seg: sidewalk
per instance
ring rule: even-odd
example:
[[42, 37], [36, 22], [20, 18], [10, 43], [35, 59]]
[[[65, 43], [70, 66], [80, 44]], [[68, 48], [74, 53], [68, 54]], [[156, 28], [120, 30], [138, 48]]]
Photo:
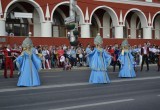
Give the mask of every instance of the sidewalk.
[[[44, 69], [46, 70], [43, 69], [39, 72], [56, 72], [65, 71], [65, 70], [62, 69], [64, 68], [52, 68], [50, 69]], [[91, 68], [87, 67], [72, 67], [71, 69], [72, 72], [74, 69], [74, 71], [81, 70], [89, 70]], [[70, 70], [66, 70], [69, 71], [70, 71]]]
[[[44, 72], [58, 72], [65, 71], [65, 70], [62, 69], [64, 68], [52, 68], [50, 69], [42, 69], [39, 71], [43, 73]], [[86, 70], [90, 70], [90, 68], [88, 67], [73, 67], [75, 68], [72, 67], [71, 71]], [[4, 71], [3, 69], [1, 70], [0, 71], [0, 75], [2, 75]], [[17, 69], [16, 71], [15, 69], [14, 74], [18, 73]], [[8, 72], [9, 75], [10, 72], [9, 68], [7, 72]], [[69, 71], [71, 70], [66, 70]]]
[[[46, 72], [57, 72], [66, 71], [62, 69], [64, 68], [53, 68], [51, 69], [46, 69], [45, 70], [43, 69], [39, 71], [43, 73]], [[83, 67], [85, 66], [81, 67], [72, 67], [71, 71], [75, 71], [84, 70], [90, 70], [90, 68], [88, 67]], [[148, 66], [152, 67], [153, 66], [157, 66], [157, 64], [151, 64]], [[2, 75], [4, 70], [0, 70], [0, 75]], [[107, 67], [110, 69], [111, 69], [114, 67], [112, 66]], [[18, 73], [17, 69], [15, 72], [14, 70], [14, 74]], [[10, 71], [11, 70], [8, 70], [8, 75]], [[136, 66], [139, 67], [140, 67], [140, 65]], [[146, 67], [146, 65], [143, 66]], [[115, 67], [118, 68], [118, 66]], [[71, 70], [66, 70], [69, 71]]]

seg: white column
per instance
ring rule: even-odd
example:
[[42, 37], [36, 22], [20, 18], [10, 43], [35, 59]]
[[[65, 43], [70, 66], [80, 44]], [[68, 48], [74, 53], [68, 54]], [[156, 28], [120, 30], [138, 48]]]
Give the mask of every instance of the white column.
[[152, 39], [152, 28], [150, 27], [144, 27], [143, 30], [143, 38], [146, 39]]
[[48, 21], [44, 22], [42, 22], [41, 25], [41, 36], [44, 37], [52, 37], [52, 22]]
[[115, 38], [123, 38], [123, 26], [116, 26], [115, 29]]
[[33, 16], [33, 24], [34, 22], [33, 27], [33, 31], [34, 29], [33, 33], [34, 37], [40, 37], [41, 35], [41, 27], [40, 18], [38, 13], [36, 9], [34, 9]]
[[81, 38], [90, 38], [90, 24], [86, 23], [87, 24], [81, 24]]
[[4, 19], [0, 19], [0, 36], [6, 36], [5, 24], [5, 20]]

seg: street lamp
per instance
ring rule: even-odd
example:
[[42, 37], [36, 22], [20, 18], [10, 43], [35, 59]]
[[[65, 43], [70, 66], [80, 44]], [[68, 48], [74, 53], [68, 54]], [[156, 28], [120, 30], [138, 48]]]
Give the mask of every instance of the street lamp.
[[141, 37], [141, 35], [138, 35], [139, 40]]
[[31, 38], [32, 32], [27, 33], [29, 34], [29, 38], [30, 36]]
[[128, 38], [132, 37], [130, 36], [132, 35], [128, 35]]
[[67, 37], [69, 40], [70, 36], [70, 32], [67, 33]]

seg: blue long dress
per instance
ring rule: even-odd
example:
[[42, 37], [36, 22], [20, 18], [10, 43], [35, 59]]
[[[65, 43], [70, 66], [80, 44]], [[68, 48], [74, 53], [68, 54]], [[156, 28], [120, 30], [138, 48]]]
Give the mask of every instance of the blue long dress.
[[90, 54], [89, 54], [88, 58], [89, 56], [89, 62], [91, 70], [92, 70], [91, 73], [89, 81], [89, 83], [110, 83], [110, 79], [109, 79], [107, 71], [107, 67], [109, 66], [111, 61], [111, 57], [104, 49], [100, 50], [99, 51], [96, 47], [93, 52]]
[[16, 63], [20, 73], [19, 79], [17, 85], [18, 86], [38, 86], [40, 85], [40, 81], [38, 72], [41, 68], [41, 61], [39, 57], [35, 54], [34, 53], [30, 54], [28, 54], [28, 53], [24, 51], [22, 56], [20, 56], [16, 59]]
[[126, 51], [124, 51], [124, 55], [120, 54], [120, 55], [118, 59], [119, 60], [121, 64], [121, 68], [119, 73], [119, 77], [127, 77], [125, 78], [129, 77], [128, 78], [136, 77], [136, 75], [134, 69], [134, 58], [131, 53], [132, 52]]

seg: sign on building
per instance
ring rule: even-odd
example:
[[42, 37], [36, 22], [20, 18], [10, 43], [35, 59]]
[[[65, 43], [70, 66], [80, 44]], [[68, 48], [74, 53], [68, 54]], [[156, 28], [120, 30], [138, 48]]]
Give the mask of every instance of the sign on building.
[[72, 16], [65, 18], [64, 22], [65, 20], [65, 24], [66, 24], [70, 23], [75, 22], [75, 16]]
[[17, 18], [33, 18], [33, 14], [31, 13], [24, 13], [18, 12], [14, 12], [14, 16]]

